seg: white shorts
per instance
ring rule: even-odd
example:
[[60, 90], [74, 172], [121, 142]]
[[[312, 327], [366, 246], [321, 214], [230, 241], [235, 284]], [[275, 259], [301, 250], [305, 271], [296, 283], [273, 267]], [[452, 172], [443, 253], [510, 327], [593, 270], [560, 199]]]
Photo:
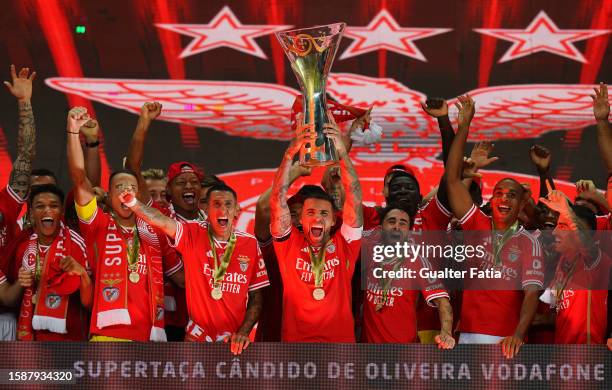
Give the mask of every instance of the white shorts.
[[16, 341], [16, 327], [17, 321], [14, 313], [7, 312], [9, 313], [0, 313], [0, 341]]
[[496, 344], [505, 338], [504, 337], [484, 334], [472, 333], [460, 333], [459, 344]]

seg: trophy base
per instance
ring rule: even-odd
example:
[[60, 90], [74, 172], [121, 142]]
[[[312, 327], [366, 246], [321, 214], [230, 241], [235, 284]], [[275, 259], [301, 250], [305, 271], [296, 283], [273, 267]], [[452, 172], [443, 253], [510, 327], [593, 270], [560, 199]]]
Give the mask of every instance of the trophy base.
[[306, 162], [305, 161], [301, 161], [298, 163], [302, 166], [307, 167], [320, 167], [336, 165], [340, 162], [338, 161], [332, 160], [322, 161], [314, 160], [310, 160]]

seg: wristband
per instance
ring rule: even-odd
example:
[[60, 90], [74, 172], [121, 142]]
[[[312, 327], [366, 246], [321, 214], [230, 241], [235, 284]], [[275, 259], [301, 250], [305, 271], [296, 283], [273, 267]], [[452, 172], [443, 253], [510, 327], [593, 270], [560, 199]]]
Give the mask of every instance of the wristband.
[[137, 203], [137, 200], [135, 196], [133, 199], [128, 202], [124, 203], [126, 207], [130, 208], [134, 207]]
[[91, 148], [98, 147], [100, 143], [100, 142], [98, 139], [97, 141], [89, 143], [87, 142], [85, 142], [85, 146], [89, 148]]

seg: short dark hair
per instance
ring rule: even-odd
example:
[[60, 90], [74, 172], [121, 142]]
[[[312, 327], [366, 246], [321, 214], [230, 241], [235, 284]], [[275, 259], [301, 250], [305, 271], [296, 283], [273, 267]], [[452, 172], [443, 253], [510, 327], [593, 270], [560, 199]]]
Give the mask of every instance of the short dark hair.
[[413, 227], [414, 215], [415, 214], [413, 211], [405, 202], [394, 202], [385, 206], [385, 207], [378, 211], [380, 219], [381, 226], [385, 218], [389, 212], [395, 209], [405, 212], [409, 216], [410, 220], [410, 226]]
[[507, 177], [500, 179], [495, 185], [496, 188], [498, 184], [504, 181], [508, 181], [512, 182], [518, 186], [520, 190], [520, 194], [521, 196], [525, 193], [525, 189], [522, 184], [515, 179], [511, 177]]
[[28, 203], [30, 207], [33, 203], [35, 197], [43, 193], [51, 193], [59, 197], [60, 201], [63, 207], [65, 197], [64, 192], [57, 186], [53, 184], [43, 184], [31, 186]]
[[56, 182], [57, 180], [57, 178], [55, 174], [51, 170], [44, 168], [37, 168], [31, 170], [31, 176], [47, 176], [52, 177]]
[[333, 211], [337, 211], [334, 200], [331, 195], [328, 194], [322, 187], [316, 186], [312, 186], [302, 193], [302, 204], [308, 199], [318, 199], [328, 201], [331, 205]]
[[395, 180], [400, 177], [406, 177], [411, 179], [416, 185], [419, 193], [420, 195], [420, 184], [417, 178], [413, 175], [408, 172], [404, 171], [396, 171], [392, 173], [391, 173], [388, 181], [388, 185], [391, 186], [391, 183]]
[[226, 184], [222, 182], [223, 183], [218, 183], [214, 184], [207, 190], [205, 198], [205, 203], [209, 203], [210, 196], [214, 191], [229, 192], [232, 194], [236, 201], [237, 201], [237, 194], [235, 190]]
[[215, 175], [205, 175], [202, 181], [201, 180], [201, 185], [204, 187], [208, 187], [212, 186], [216, 184], [225, 184], [225, 182]]
[[319, 192], [323, 189], [319, 186], [310, 184], [305, 184], [293, 195], [287, 200], [288, 207], [295, 204], [304, 202], [304, 197], [310, 193], [315, 192]]
[[134, 171], [130, 169], [125, 168], [123, 169], [117, 170], [112, 172], [109, 178], [108, 185], [109, 183], [109, 191], [111, 186], [110, 185], [114, 177], [120, 174], [127, 174], [132, 176], [138, 180], [138, 176], [137, 175]]
[[[585, 206], [577, 205], [571, 205], [572, 210], [578, 219], [584, 222], [587, 228], [592, 231], [595, 231], [597, 227], [596, 219], [596, 215], [592, 210]], [[582, 227], [578, 226], [578, 230]]]

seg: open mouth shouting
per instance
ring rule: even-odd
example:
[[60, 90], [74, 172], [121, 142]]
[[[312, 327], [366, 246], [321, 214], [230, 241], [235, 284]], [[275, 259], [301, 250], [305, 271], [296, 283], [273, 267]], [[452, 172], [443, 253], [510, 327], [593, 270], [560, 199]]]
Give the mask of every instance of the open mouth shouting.
[[505, 216], [507, 216], [511, 213], [512, 209], [511, 207], [506, 205], [501, 204], [497, 206], [497, 209], [499, 213]]
[[216, 219], [218, 220], [217, 221], [218, 225], [224, 228], [226, 228], [229, 224], [229, 219], [226, 217], [220, 217]]
[[310, 233], [312, 237], [318, 240], [322, 239], [323, 237], [324, 228], [323, 225], [312, 225], [310, 229]]
[[54, 219], [50, 217], [45, 217], [41, 219], [41, 226], [46, 229], [50, 229], [54, 227], [55, 223]]
[[187, 191], [189, 192], [185, 192], [182, 194], [182, 198], [186, 205], [190, 206], [194, 206], [196, 203], [196, 196], [195, 192], [191, 191]]

